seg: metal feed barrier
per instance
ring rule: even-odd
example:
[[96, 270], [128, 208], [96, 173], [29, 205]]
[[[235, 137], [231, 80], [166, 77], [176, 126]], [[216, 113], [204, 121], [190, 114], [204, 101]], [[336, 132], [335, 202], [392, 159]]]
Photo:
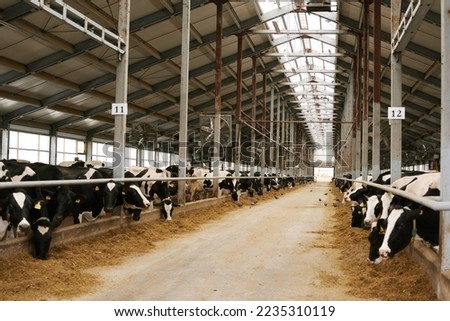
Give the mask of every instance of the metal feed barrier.
[[[441, 267], [441, 263], [442, 251], [450, 247], [439, 245], [439, 253], [434, 252], [432, 249], [420, 242], [412, 242], [408, 248], [408, 253], [411, 259], [418, 263], [423, 268], [424, 268], [430, 277], [438, 299], [441, 300], [450, 300], [450, 270], [443, 270]], [[441, 200], [441, 197], [437, 196], [424, 197], [416, 195], [385, 185], [378, 184], [366, 181], [344, 178], [343, 177], [338, 179], [340, 179], [348, 181], [357, 182], [380, 189], [410, 200], [436, 211], [446, 211], [450, 210], [450, 202]], [[440, 233], [449, 232], [441, 228]]]

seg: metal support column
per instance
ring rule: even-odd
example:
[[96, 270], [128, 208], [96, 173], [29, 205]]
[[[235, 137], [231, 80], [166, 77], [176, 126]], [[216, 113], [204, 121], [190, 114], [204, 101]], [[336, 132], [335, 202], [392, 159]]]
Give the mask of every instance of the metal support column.
[[380, 167], [380, 145], [381, 141], [380, 122], [380, 115], [381, 105], [380, 101], [381, 93], [380, 85], [381, 81], [381, 5], [380, 0], [374, 0], [374, 38], [373, 42], [374, 46], [374, 68], [373, 77], [374, 81], [373, 90], [373, 102], [372, 117], [373, 121], [372, 130], [372, 174], [375, 178], [379, 176], [381, 170]]
[[9, 138], [9, 131], [6, 127], [6, 129], [1, 129], [1, 159], [6, 159], [10, 158], [8, 156]]
[[281, 144], [283, 148], [279, 147], [281, 148], [281, 159], [282, 159], [280, 163], [280, 174], [284, 174], [285, 170], [285, 166], [286, 152], [284, 148], [285, 143], [286, 139], [286, 106], [284, 103], [282, 106], [282, 111], [281, 118], [282, 116], [281, 123]]
[[[220, 168], [220, 152], [221, 148], [220, 144], [221, 130], [221, 93], [222, 85], [221, 81], [222, 67], [222, 46], [223, 30], [222, 26], [223, 20], [223, 4], [222, 0], [216, 0], [216, 45], [215, 52], [216, 56], [215, 63], [215, 108], [214, 131], [214, 142], [212, 167], [214, 176], [218, 176]], [[218, 184], [218, 179], [214, 179], [214, 191], [218, 197], [220, 195], [220, 190]]]
[[54, 165], [58, 164], [57, 163], [57, 133], [51, 133], [50, 136], [49, 156], [49, 164]]
[[[445, 90], [450, 84], [450, 5], [449, 1], [441, 1], [441, 60], [442, 64], [441, 77], [442, 81], [441, 86], [441, 138], [441, 188], [440, 194], [443, 202], [450, 201], [450, 167], [445, 165], [450, 164], [450, 123], [444, 120], [450, 119], [450, 94], [448, 90]], [[441, 211], [440, 218], [440, 239], [439, 248], [441, 260], [441, 273], [450, 269], [450, 211]]]
[[252, 55], [252, 108], [251, 119], [252, 117], [251, 124], [252, 127], [251, 132], [251, 138], [250, 157], [251, 161], [250, 174], [252, 177], [255, 171], [256, 161], [255, 145], [257, 143], [255, 142], [256, 138], [256, 108], [257, 104], [256, 91], [257, 82], [256, 84], [257, 57]]
[[[269, 117], [270, 121], [269, 126], [269, 132], [270, 150], [269, 157], [270, 157], [269, 162], [269, 166], [271, 169], [274, 165], [274, 148], [273, 144], [274, 140], [274, 128], [273, 124], [274, 118], [274, 102], [275, 98], [274, 87], [271, 88], [270, 109], [270, 113]], [[271, 173], [271, 170], [268, 172]]]
[[279, 148], [280, 140], [280, 129], [281, 121], [280, 123], [281, 107], [281, 99], [280, 94], [278, 94], [277, 101], [277, 113], [276, 118], [277, 122], [276, 127], [276, 135], [275, 139], [276, 145], [275, 143], [276, 152], [275, 171], [275, 173], [277, 173], [279, 168], [280, 168], [280, 146]]
[[[120, 38], [125, 42], [125, 49], [123, 54], [118, 53], [118, 57], [116, 75], [116, 103], [127, 103], [128, 83], [128, 72], [129, 50], [129, 36], [130, 14], [130, 0], [120, 0], [119, 5], [118, 33]], [[114, 136], [114, 141], [113, 145], [114, 149], [114, 154], [113, 175], [117, 178], [123, 178], [124, 176], [125, 139], [126, 127], [126, 121], [127, 115], [125, 114], [115, 115]]]
[[[180, 109], [179, 142], [180, 142], [179, 149], [179, 162], [178, 177], [182, 178], [186, 178], [186, 167], [188, 156], [188, 136], [187, 132], [188, 112], [189, 75], [189, 57], [190, 23], [190, 0], [183, 0], [182, 21], [182, 33], [181, 56], [181, 65], [180, 76], [181, 80], [180, 87]], [[185, 203], [186, 185], [183, 180], [178, 185], [177, 195], [178, 203], [184, 205]]]
[[[391, 144], [390, 148], [391, 156], [390, 160], [391, 174], [391, 181], [395, 181], [401, 177], [402, 135], [402, 120], [390, 120], [391, 130]], [[391, 51], [391, 107], [400, 107], [402, 104], [402, 73], [401, 52], [395, 52]], [[393, 0], [391, 4], [391, 35], [394, 35], [399, 25], [401, 13], [401, 0]]]
[[261, 146], [261, 151], [259, 159], [260, 161], [260, 171], [263, 172], [265, 167], [266, 167], [266, 158], [265, 160], [266, 151], [265, 153], [266, 147], [266, 143], [267, 139], [266, 138], [267, 130], [266, 126], [267, 120], [267, 111], [266, 107], [267, 101], [267, 73], [263, 73], [263, 95], [262, 106], [263, 110], [262, 111], [262, 117], [261, 124], [262, 128], [261, 133], [262, 131]]
[[366, 181], [368, 176], [368, 161], [369, 139], [369, 132], [368, 109], [368, 92], [369, 88], [368, 84], [369, 76], [368, 72], [369, 64], [369, 1], [365, 0], [363, 6], [364, 15], [363, 16], [363, 33], [362, 44], [363, 42], [362, 51], [362, 67], [363, 71], [362, 76], [363, 80], [362, 82], [363, 86], [362, 91], [362, 143], [361, 145], [362, 179]]
[[234, 162], [235, 175], [239, 176], [241, 165], [241, 120], [242, 98], [242, 57], [243, 39], [243, 35], [238, 35], [237, 61], [236, 98], [236, 109], [235, 113], [236, 131], [235, 137], [236, 143]]

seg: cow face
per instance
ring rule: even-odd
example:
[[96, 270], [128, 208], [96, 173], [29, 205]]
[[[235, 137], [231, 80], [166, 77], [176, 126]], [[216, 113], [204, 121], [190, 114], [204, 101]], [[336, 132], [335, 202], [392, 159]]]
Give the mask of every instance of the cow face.
[[124, 203], [125, 208], [138, 208], [140, 209], [150, 207], [151, 205], [150, 201], [146, 198], [138, 186], [137, 186], [133, 184], [132, 185], [124, 186], [122, 192]]
[[393, 257], [397, 253], [404, 249], [410, 242], [413, 230], [413, 221], [419, 212], [420, 210], [412, 211], [407, 207], [400, 207], [396, 206], [390, 213], [387, 220], [387, 227], [383, 242], [379, 249], [380, 255], [384, 258]]
[[363, 222], [366, 212], [366, 204], [363, 202], [353, 202], [352, 207], [352, 214], [351, 227], [363, 227]]
[[25, 192], [19, 191], [11, 193], [8, 199], [7, 214], [7, 221], [9, 221], [15, 232], [22, 233], [27, 233], [30, 228], [30, 222], [29, 224], [30, 216], [30, 212], [33, 205], [32, 199]]
[[375, 222], [376, 221], [378, 217], [380, 217], [382, 209], [381, 196], [379, 195], [373, 195], [369, 197], [368, 198], [366, 203], [367, 205], [367, 210], [366, 215], [364, 219], [364, 225], [367, 226], [371, 226], [373, 222]]
[[47, 260], [51, 241], [52, 239], [52, 224], [50, 220], [46, 217], [41, 217], [33, 223], [33, 234], [32, 239], [35, 251], [34, 256], [39, 259], [43, 260]]
[[52, 222], [52, 227], [55, 228], [59, 226], [65, 218], [71, 214], [74, 211], [73, 206], [76, 196], [74, 192], [67, 186], [61, 186], [54, 192], [48, 191], [44, 191], [45, 196], [47, 203], [48, 216]]
[[383, 258], [379, 253], [379, 250], [382, 244], [384, 238], [386, 227], [386, 222], [384, 219], [380, 219], [377, 221], [372, 223], [371, 231], [368, 238], [369, 242], [369, 249], [368, 262], [372, 264], [378, 264], [382, 262]]
[[344, 197], [346, 201], [356, 201], [364, 196], [364, 195], [367, 191], [367, 189], [363, 186], [357, 186], [359, 187], [355, 187], [345, 193], [345, 197]]
[[121, 184], [110, 181], [103, 187], [103, 202], [105, 214], [106, 213], [112, 214], [114, 208], [118, 202], [121, 194], [122, 185], [119, 185]]
[[171, 199], [169, 198], [165, 198], [167, 199], [163, 199], [161, 205], [161, 213], [163, 218], [167, 221], [171, 221], [174, 207], [174, 205]]
[[393, 199], [395, 195], [389, 192], [385, 192], [381, 197], [381, 205], [382, 209], [381, 218], [386, 219], [387, 219], [391, 205]]

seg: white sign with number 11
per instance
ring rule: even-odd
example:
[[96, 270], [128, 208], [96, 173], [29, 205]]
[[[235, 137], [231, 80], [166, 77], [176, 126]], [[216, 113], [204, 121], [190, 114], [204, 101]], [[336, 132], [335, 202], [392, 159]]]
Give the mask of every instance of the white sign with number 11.
[[388, 107], [388, 119], [405, 119], [405, 107]]
[[112, 103], [112, 109], [111, 111], [112, 115], [127, 115], [128, 113], [128, 104], [126, 103]]

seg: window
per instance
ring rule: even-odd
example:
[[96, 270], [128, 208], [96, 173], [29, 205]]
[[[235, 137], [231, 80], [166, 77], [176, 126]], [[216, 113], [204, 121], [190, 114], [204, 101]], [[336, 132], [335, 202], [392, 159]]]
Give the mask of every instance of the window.
[[79, 160], [86, 161], [85, 148], [85, 142], [80, 140], [66, 138], [58, 137], [57, 140], [57, 148], [56, 163], [58, 164], [64, 161], [70, 161]]
[[35, 134], [23, 132], [10, 131], [9, 138], [9, 152], [8, 158], [13, 159], [19, 159], [26, 160], [32, 162], [39, 162], [48, 163], [50, 154], [49, 152], [50, 148], [50, 137], [46, 135]]
[[95, 160], [100, 161], [104, 163], [106, 167], [112, 167], [114, 162], [113, 145], [111, 144], [101, 143], [97, 142], [93, 142], [92, 145], [92, 160]]

